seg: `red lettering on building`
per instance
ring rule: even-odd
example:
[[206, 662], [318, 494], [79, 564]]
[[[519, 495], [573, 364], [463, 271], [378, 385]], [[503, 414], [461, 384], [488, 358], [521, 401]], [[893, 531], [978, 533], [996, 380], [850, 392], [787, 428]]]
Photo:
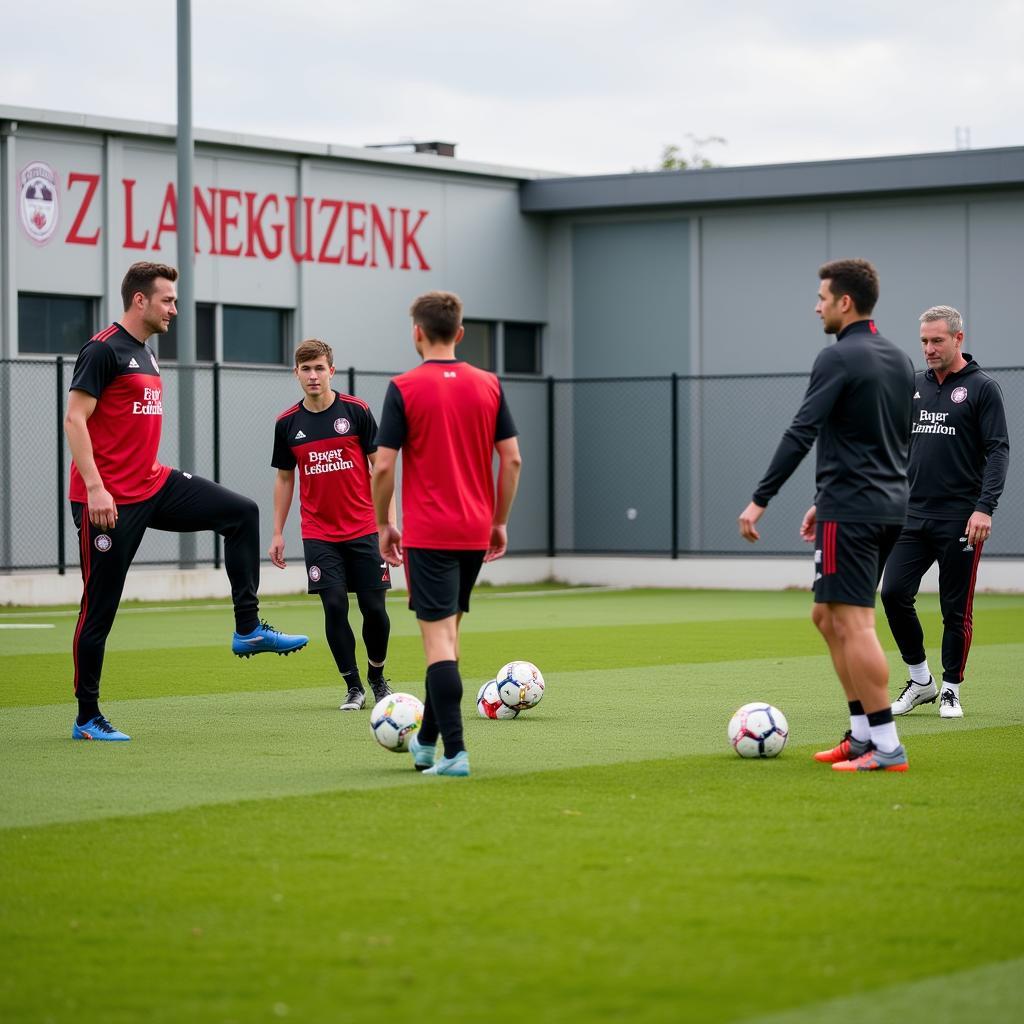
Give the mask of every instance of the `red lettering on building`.
[[264, 257], [271, 260], [278, 259], [283, 249], [282, 237], [284, 230], [283, 224], [275, 223], [268, 225], [274, 236], [273, 248], [268, 243], [264, 232], [263, 219], [267, 207], [272, 204], [276, 214], [280, 208], [277, 195], [272, 193], [264, 197], [256, 209], [256, 201], [258, 194], [254, 192], [246, 192], [247, 240], [245, 256], [255, 258], [257, 241]]
[[292, 258], [297, 262], [314, 261], [313, 250], [313, 213], [314, 199], [310, 197], [302, 197], [302, 202], [304, 213], [304, 224], [302, 228], [303, 252], [298, 252], [298, 227], [296, 221], [296, 207], [299, 197], [287, 196], [286, 201], [289, 213], [289, 245]]
[[162, 234], [166, 233], [177, 234], [177, 198], [174, 183], [169, 183], [166, 188], [152, 249], [156, 251], [161, 249], [160, 242]]
[[[349, 202], [347, 208], [347, 224], [346, 247], [348, 256], [347, 261], [348, 265], [361, 266], [366, 265], [368, 256], [365, 250], [366, 240], [366, 204], [359, 202], [355, 203]], [[362, 250], [357, 259], [356, 252], [356, 242], [358, 238]]]
[[[218, 234], [220, 255], [235, 256], [240, 256], [243, 248], [241, 240], [235, 247], [229, 247], [227, 237], [229, 228], [237, 228], [239, 223], [241, 199], [241, 192], [237, 190], [217, 190], [217, 209], [219, 221], [219, 230]], [[228, 207], [229, 201], [238, 204], [234, 212], [228, 213]]]
[[86, 182], [86, 190], [81, 203], [65, 240], [67, 243], [94, 246], [98, 244], [100, 233], [99, 227], [91, 236], [85, 236], [80, 233], [83, 222], [89, 210], [100, 181], [100, 175], [71, 172], [68, 177], [68, 191], [75, 184], [79, 182]]
[[125, 229], [123, 248], [132, 249], [144, 249], [148, 245], [149, 231], [147, 230], [140, 240], [134, 237], [133, 223], [134, 219], [133, 198], [133, 191], [136, 183], [136, 179], [122, 179], [124, 192]]
[[428, 211], [420, 210], [418, 219], [410, 231], [408, 224], [411, 211], [403, 208], [401, 212], [402, 226], [402, 258], [401, 269], [410, 269], [409, 258], [410, 249], [414, 249], [420, 265], [418, 269], [425, 270], [430, 269], [418, 244], [415, 237], [416, 233], [428, 215]]
[[344, 203], [340, 201], [328, 199], [322, 199], [320, 203], [320, 209], [331, 209], [332, 213], [316, 260], [321, 263], [330, 263], [337, 264], [341, 263], [344, 253], [343, 247], [336, 256], [328, 256], [328, 248], [331, 243]]
[[[284, 232], [288, 232], [288, 252], [294, 261], [358, 267], [431, 270], [418, 235], [430, 212], [401, 207], [382, 208], [374, 203], [327, 198], [302, 197], [197, 186], [193, 189], [195, 252], [218, 256], [277, 259], [284, 254]], [[146, 214], [136, 209], [136, 179], [123, 178], [124, 248], [161, 250], [165, 234], [177, 235], [178, 207], [174, 182], [166, 183], [160, 208], [154, 222], [152, 208]], [[65, 240], [69, 244], [98, 246], [102, 225], [89, 235], [82, 232], [101, 182], [101, 175], [73, 172], [68, 175], [68, 189], [83, 183], [86, 188]], [[141, 228], [148, 219], [150, 227]]]
[[395, 207], [388, 207], [389, 225], [385, 226], [380, 209], [376, 204], [371, 204], [371, 259], [370, 266], [374, 268], [378, 266], [377, 257], [379, 237], [387, 255], [387, 266], [394, 267]]
[[199, 219], [201, 215], [207, 231], [210, 243], [209, 254], [214, 255], [219, 255], [217, 244], [215, 228], [215, 217], [216, 189], [210, 189], [210, 201], [208, 205], [200, 187], [195, 185], [193, 192], [194, 209], [193, 213], [194, 251], [200, 254]]

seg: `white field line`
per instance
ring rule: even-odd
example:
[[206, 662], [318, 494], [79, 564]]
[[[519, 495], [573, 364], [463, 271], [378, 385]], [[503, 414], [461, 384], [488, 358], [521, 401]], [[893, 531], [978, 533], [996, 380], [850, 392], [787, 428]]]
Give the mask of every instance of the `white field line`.
[[55, 628], [53, 623], [40, 624], [36, 623], [0, 623], [0, 629], [20, 630], [29, 629], [51, 629]]
[[[488, 593], [486, 588], [473, 591], [473, 601], [578, 595], [632, 590], [629, 586], [608, 586], [575, 587], [555, 590], [538, 590]], [[226, 603], [212, 604], [184, 604], [164, 606], [148, 605], [135, 607], [131, 606], [120, 607], [117, 615], [164, 613], [178, 611], [230, 610], [230, 605]], [[18, 612], [0, 612], [0, 619], [17, 619], [31, 617], [77, 617], [78, 609], [61, 610], [42, 610]], [[314, 595], [288, 600], [261, 600], [261, 608], [297, 607], [308, 604]], [[388, 596], [387, 601], [406, 603], [408, 597], [404, 593]], [[5, 628], [1, 622], [0, 628]]]

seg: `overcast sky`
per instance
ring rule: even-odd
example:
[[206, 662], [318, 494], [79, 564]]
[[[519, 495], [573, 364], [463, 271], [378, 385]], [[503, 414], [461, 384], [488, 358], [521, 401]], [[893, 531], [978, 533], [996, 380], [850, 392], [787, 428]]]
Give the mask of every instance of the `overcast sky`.
[[[666, 143], [691, 150], [689, 136], [726, 138], [703, 149], [717, 163], [738, 165], [954, 149], [956, 126], [969, 127], [971, 148], [1024, 145], [1024, 0], [856, 0], [839, 5], [798, 0], [752, 3], [727, 0], [634, 0], [610, 4], [595, 0], [280, 0], [192, 0], [194, 120], [197, 127], [350, 145], [436, 139], [455, 142], [464, 159], [582, 174], [620, 172], [655, 166]], [[53, 0], [37, 5], [4, 0], [0, 24], [0, 103], [169, 123], [176, 119], [176, 22], [174, 1]]]

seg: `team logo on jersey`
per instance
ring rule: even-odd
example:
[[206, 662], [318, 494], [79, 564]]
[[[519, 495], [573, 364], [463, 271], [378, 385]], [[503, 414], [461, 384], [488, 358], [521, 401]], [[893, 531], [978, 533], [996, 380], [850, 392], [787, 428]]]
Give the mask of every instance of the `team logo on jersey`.
[[108, 534], [98, 534], [94, 540], [94, 545], [98, 551], [103, 552], [109, 551], [112, 546], [112, 540]]
[[128, 363], [129, 368], [140, 368], [139, 364], [133, 356]]
[[913, 396], [914, 399], [920, 399], [920, 393], [916, 390]]
[[320, 567], [316, 565], [312, 565], [308, 571], [309, 579], [314, 583], [318, 582], [321, 578], [322, 573]]
[[966, 387], [959, 386], [953, 390], [950, 397], [952, 402], [959, 404], [966, 400], [968, 393]]
[[347, 418], [341, 417], [334, 421], [333, 426], [337, 433], [342, 434], [348, 433], [351, 427], [350, 421]]
[[296, 433], [295, 438], [296, 440], [303, 439], [307, 436], [305, 434], [301, 429]]
[[38, 245], [46, 244], [57, 228], [59, 216], [59, 200], [56, 174], [48, 164], [34, 161], [23, 169], [18, 177], [19, 211], [22, 226], [29, 238]]

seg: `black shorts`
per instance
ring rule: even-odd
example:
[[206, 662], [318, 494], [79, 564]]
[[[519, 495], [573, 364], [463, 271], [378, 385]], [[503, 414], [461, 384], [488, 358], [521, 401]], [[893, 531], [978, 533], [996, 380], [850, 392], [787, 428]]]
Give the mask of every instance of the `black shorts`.
[[819, 520], [816, 527], [813, 592], [815, 603], [837, 603], [874, 608], [876, 593], [885, 563], [902, 529], [900, 524], [851, 523]]
[[418, 620], [438, 621], [469, 610], [470, 595], [483, 563], [484, 550], [448, 550], [417, 548], [406, 548], [404, 552], [406, 576], [409, 593], [409, 608], [415, 612]]
[[378, 534], [374, 532], [348, 541], [327, 541], [319, 539], [303, 539], [303, 543], [308, 581], [308, 592], [312, 594], [334, 587], [344, 587], [350, 592], [361, 592], [371, 590], [391, 588], [390, 569], [379, 553]]

